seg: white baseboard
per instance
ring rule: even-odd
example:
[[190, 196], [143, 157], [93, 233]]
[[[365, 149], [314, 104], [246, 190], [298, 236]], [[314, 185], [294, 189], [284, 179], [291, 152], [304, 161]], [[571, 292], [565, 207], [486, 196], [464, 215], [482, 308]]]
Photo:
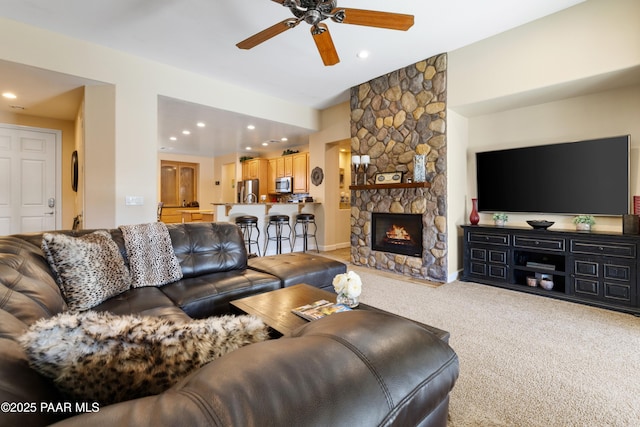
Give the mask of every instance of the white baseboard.
[[341, 242], [343, 243], [338, 243], [330, 245], [321, 245], [320, 248], [321, 251], [331, 251], [346, 248], [350, 248], [351, 245], [350, 242]]

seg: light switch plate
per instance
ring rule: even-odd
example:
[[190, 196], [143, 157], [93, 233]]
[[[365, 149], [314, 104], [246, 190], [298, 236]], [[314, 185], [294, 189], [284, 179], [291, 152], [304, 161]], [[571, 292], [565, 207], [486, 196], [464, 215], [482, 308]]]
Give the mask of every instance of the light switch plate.
[[142, 196], [126, 196], [125, 199], [125, 205], [130, 206], [139, 206], [144, 205], [144, 197]]

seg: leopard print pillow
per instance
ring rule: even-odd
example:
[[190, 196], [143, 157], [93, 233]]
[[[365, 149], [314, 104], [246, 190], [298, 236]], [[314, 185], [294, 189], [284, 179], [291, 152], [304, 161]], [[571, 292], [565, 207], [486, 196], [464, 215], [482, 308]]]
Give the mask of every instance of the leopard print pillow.
[[82, 311], [90, 309], [108, 299], [129, 289], [131, 282], [129, 271], [119, 250], [117, 245], [106, 230], [101, 230], [79, 237], [75, 237], [54, 233], [43, 233], [42, 248], [52, 269], [56, 275], [58, 283], [70, 311]]
[[87, 401], [96, 401], [103, 405], [160, 393], [167, 389], [196, 369], [213, 360], [243, 346], [268, 339], [268, 327], [258, 318], [250, 315], [213, 317], [188, 321], [173, 321], [165, 318], [133, 315], [117, 315], [107, 312], [86, 311], [81, 313], [63, 313], [51, 318], [41, 319], [34, 324], [20, 337], [20, 341], [27, 354], [30, 365], [43, 375], [53, 380], [57, 387], [70, 398]]

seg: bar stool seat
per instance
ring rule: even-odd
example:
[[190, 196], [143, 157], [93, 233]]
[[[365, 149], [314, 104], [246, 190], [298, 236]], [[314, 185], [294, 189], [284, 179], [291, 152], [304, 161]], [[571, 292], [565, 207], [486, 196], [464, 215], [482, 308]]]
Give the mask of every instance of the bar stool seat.
[[[292, 230], [289, 221], [289, 215], [272, 215], [268, 217], [269, 220], [266, 228], [265, 239], [265, 243], [263, 253], [267, 254], [268, 245], [270, 241], [274, 241], [276, 244], [276, 254], [282, 254], [282, 241], [287, 240], [290, 246], [290, 252], [294, 251], [291, 239]], [[288, 227], [288, 231], [285, 235], [284, 226]], [[271, 230], [273, 226], [274, 235], [271, 235]]]
[[[315, 215], [308, 213], [301, 213], [296, 216], [296, 221], [294, 225], [294, 240], [293, 244], [295, 248], [295, 242], [299, 236], [300, 237], [303, 238], [303, 252], [307, 252], [308, 248], [308, 241], [311, 236], [315, 242], [316, 250], [319, 254], [319, 249], [316, 236], [317, 226], [315, 222]], [[309, 228], [310, 224], [314, 226], [313, 233], [309, 232]], [[300, 225], [301, 230], [298, 234], [298, 225]]]
[[[235, 222], [242, 232], [243, 238], [249, 254], [252, 254], [251, 249], [251, 245], [254, 244], [257, 250], [258, 256], [260, 256], [259, 244], [259, 240], [260, 232], [258, 228], [258, 217], [249, 215], [242, 216], [236, 217]], [[254, 229], [256, 234], [254, 238]]]

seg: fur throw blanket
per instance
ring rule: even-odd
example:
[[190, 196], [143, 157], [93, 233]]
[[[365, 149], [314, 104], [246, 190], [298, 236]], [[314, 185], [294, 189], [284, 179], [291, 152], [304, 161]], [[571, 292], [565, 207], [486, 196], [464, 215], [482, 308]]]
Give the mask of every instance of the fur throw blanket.
[[175, 255], [169, 233], [165, 224], [161, 222], [153, 223], [119, 226], [122, 233], [129, 263], [130, 272], [132, 283], [130, 287], [134, 288], [148, 286], [159, 286], [179, 280], [183, 277], [182, 271], [178, 260]]
[[26, 352], [31, 366], [43, 375], [52, 379], [59, 389], [73, 399], [98, 402], [103, 405], [163, 392], [191, 372], [209, 362], [245, 345], [265, 340], [268, 336], [267, 328], [261, 320], [256, 317], [247, 315], [214, 317], [181, 323], [162, 318], [131, 315], [120, 316], [105, 312], [88, 311], [74, 314], [64, 313], [36, 322], [19, 339]]

